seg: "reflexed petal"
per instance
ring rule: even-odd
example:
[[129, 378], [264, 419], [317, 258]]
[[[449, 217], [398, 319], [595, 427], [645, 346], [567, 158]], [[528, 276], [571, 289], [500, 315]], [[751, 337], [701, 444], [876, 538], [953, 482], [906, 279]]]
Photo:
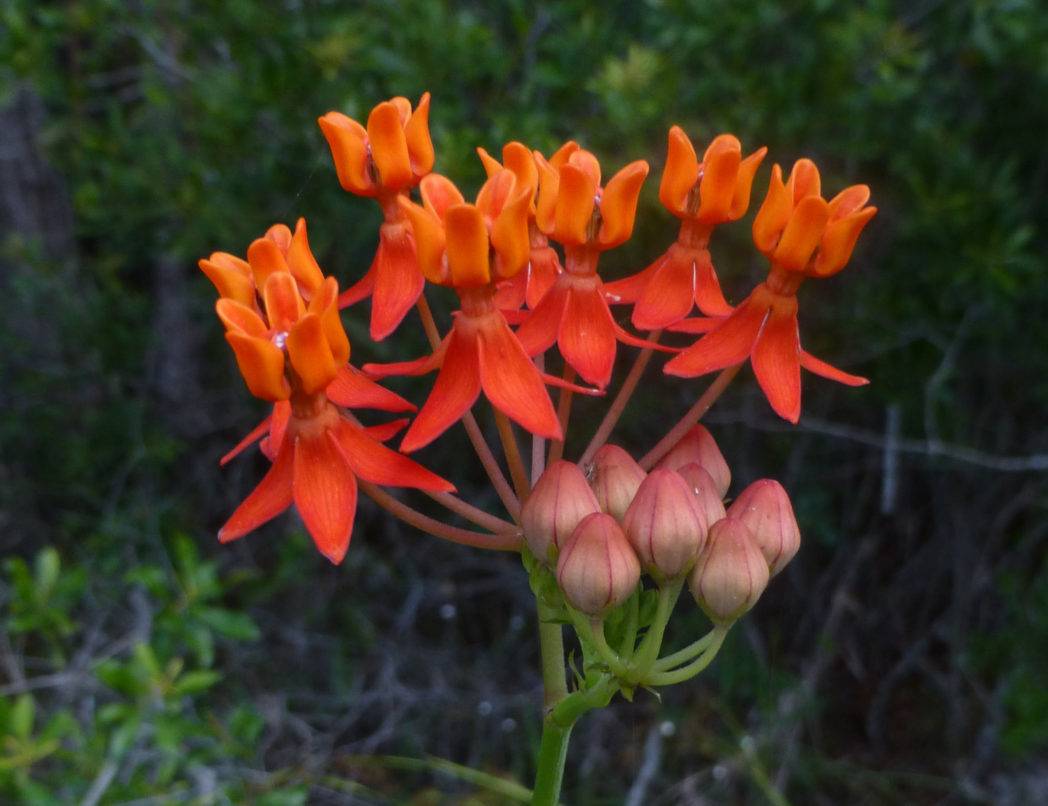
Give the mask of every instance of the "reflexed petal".
[[323, 390], [336, 378], [337, 366], [324, 333], [324, 329], [319, 316], [314, 313], [307, 313], [290, 330], [286, 344], [290, 360], [302, 383], [303, 390], [311, 395]]
[[534, 356], [547, 350], [556, 342], [570, 291], [570, 280], [562, 274], [549, 289], [525, 321], [515, 333], [527, 355]]
[[489, 316], [478, 330], [479, 350], [479, 370], [483, 391], [493, 405], [534, 435], [554, 439], [562, 439], [560, 424], [540, 374], [501, 316]]
[[725, 319], [722, 317], [706, 318], [700, 317], [695, 318], [685, 319], [667, 328], [669, 331], [674, 332], [694, 334], [703, 334], [708, 333], [720, 324]]
[[404, 128], [397, 105], [392, 102], [383, 102], [373, 108], [368, 118], [367, 131], [371, 149], [371, 155], [378, 170], [381, 185], [383, 189], [399, 190], [411, 187], [415, 184]]
[[363, 430], [365, 434], [380, 442], [385, 442], [392, 438], [411, 422], [409, 418], [402, 418], [397, 420], [382, 424], [366, 427]]
[[775, 412], [795, 425], [798, 421], [801, 409], [800, 358], [800, 346], [797, 319], [797, 306], [795, 297], [773, 306], [753, 348], [751, 362], [757, 380]]
[[663, 369], [666, 374], [684, 377], [694, 377], [739, 363], [748, 357], [769, 312], [769, 308], [763, 305], [755, 305], [751, 297], [741, 303], [730, 316], [720, 321], [712, 330], [683, 352], [669, 361]]
[[218, 533], [218, 539], [224, 543], [231, 541], [244, 535], [280, 514], [290, 506], [293, 497], [292, 488], [294, 461], [294, 445], [290, 440], [282, 444], [273, 464], [258, 485], [239, 506]]
[[290, 387], [284, 375], [284, 352], [268, 339], [248, 336], [231, 331], [224, 335], [234, 351], [238, 366], [251, 393], [261, 399], [273, 401], [287, 399], [290, 395]]
[[701, 203], [696, 217], [700, 220], [711, 223], [720, 223], [731, 220], [730, 215], [741, 158], [741, 145], [733, 135], [719, 135], [711, 144], [704, 155], [703, 168], [703, 177], [699, 189]]
[[342, 419], [338, 432], [338, 442], [348, 463], [359, 478], [374, 484], [421, 489], [439, 492], [454, 492], [456, 487], [407, 457], [385, 446], [363, 430]]
[[269, 435], [262, 442], [260, 447], [264, 454], [272, 461], [275, 457], [275, 452], [273, 446], [279, 446], [283, 444], [285, 434], [291, 418], [292, 408], [289, 400], [275, 401]]
[[625, 166], [609, 181], [601, 197], [600, 206], [602, 222], [598, 239], [602, 249], [610, 249], [627, 241], [632, 233], [640, 190], [649, 170], [647, 161], [640, 160]]
[[258, 238], [249, 245], [247, 252], [248, 261], [251, 267], [256, 286], [260, 291], [264, 289], [269, 277], [275, 273], [285, 273], [289, 271], [285, 257], [279, 246], [274, 241], [264, 238]]
[[[376, 267], [378, 259], [378, 253], [376, 253], [370, 268], [359, 281], [338, 296], [338, 307], [342, 309], [357, 303], [371, 295], [374, 291]], [[380, 231], [380, 250], [381, 248], [381, 229]]]
[[699, 163], [694, 147], [684, 131], [678, 126], [672, 126], [669, 132], [667, 159], [660, 184], [659, 197], [661, 203], [671, 212], [680, 217], [687, 214], [687, 202], [688, 196], [699, 177]]
[[633, 311], [632, 320], [634, 327], [643, 330], [662, 329], [686, 317], [691, 311], [694, 295], [694, 251], [671, 248], [658, 263], [658, 267], [644, 289]]
[[317, 548], [335, 564], [341, 562], [349, 545], [357, 503], [357, 484], [356, 479], [334, 433], [329, 429], [323, 429], [314, 434], [295, 439], [293, 496], [296, 507]]
[[386, 222], [381, 225], [378, 250], [373, 263], [374, 281], [370, 327], [370, 335], [374, 341], [382, 341], [395, 330], [408, 312], [416, 303], [424, 290], [425, 280], [420, 268], [416, 248], [416, 241], [407, 222]]
[[548, 246], [532, 248], [530, 255], [530, 274], [526, 294], [526, 305], [532, 309], [536, 308], [547, 292], [553, 286], [558, 276], [563, 272], [558, 254], [552, 247]]
[[568, 295], [558, 336], [558, 345], [563, 358], [588, 383], [604, 388], [610, 380], [616, 352], [616, 340], [614, 322], [598, 281], [591, 289], [572, 287]]
[[232, 449], [220, 459], [220, 467], [226, 464], [267, 433], [270, 427], [272, 420], [272, 415], [268, 416], [246, 436]]
[[299, 218], [297, 223], [295, 232], [286, 249], [286, 258], [287, 264], [292, 274], [310, 298], [316, 294], [324, 280], [324, 276], [309, 247], [305, 218]]
[[860, 211], [831, 222], [827, 227], [818, 253], [810, 269], [811, 274], [821, 277], [829, 276], [841, 270], [849, 259], [859, 235], [865, 226], [877, 211], [877, 207], [867, 207]]
[[577, 246], [587, 243], [587, 231], [595, 205], [595, 195], [598, 189], [584, 170], [570, 163], [561, 167], [559, 174], [559, 189], [556, 202], [554, 231], [549, 234], [563, 245]]
[[471, 288], [491, 283], [489, 260], [490, 241], [484, 219], [477, 207], [467, 204], [457, 204], [448, 208], [444, 217], [444, 224], [446, 236], [446, 251], [449, 277], [447, 283], [457, 288]]
[[478, 348], [475, 338], [462, 338], [454, 325], [447, 339], [447, 346], [440, 372], [428, 398], [406, 434], [400, 446], [401, 451], [409, 453], [428, 444], [455, 423], [473, 405], [480, 393], [481, 387]]
[[802, 349], [800, 353], [800, 365], [809, 371], [813, 373], [849, 386], [859, 386], [868, 384], [869, 380], [863, 377], [849, 374], [844, 372], [813, 356]]
[[379, 378], [394, 376], [426, 374], [436, 369], [441, 365], [449, 343], [455, 328], [446, 336], [433, 354], [411, 361], [380, 364], [368, 363], [362, 367], [363, 372], [372, 377]]
[[416, 407], [400, 396], [376, 383], [351, 366], [340, 367], [335, 378], [326, 388], [325, 393], [330, 400], [337, 405], [349, 408], [367, 408], [393, 412], [404, 411], [415, 411]]
[[827, 203], [819, 196], [808, 196], [800, 200], [794, 209], [789, 221], [771, 257], [773, 261], [792, 271], [803, 271], [807, 265], [822, 238], [828, 218]]
[[709, 251], [704, 249], [699, 251], [695, 258], [695, 303], [702, 312], [709, 316], [727, 316], [731, 314], [733, 309], [724, 298], [712, 262]]
[[658, 271], [668, 259], [669, 252], [662, 255], [646, 268], [634, 275], [614, 281], [604, 283], [603, 288], [605, 297], [610, 304], [630, 304], [636, 302], [641, 296], [647, 286]]
[[305, 312], [305, 307], [297, 286], [293, 277], [288, 271], [271, 274], [262, 288], [267, 318], [271, 330], [280, 331], [287, 331]]
[[752, 231], [755, 244], [762, 253], [769, 255], [774, 250], [782, 232], [789, 220], [793, 207], [792, 197], [783, 183], [781, 167], [777, 164], [773, 166], [767, 194], [754, 220]]
[[417, 176], [422, 176], [429, 173], [433, 167], [435, 157], [428, 124], [428, 118], [430, 99], [430, 95], [427, 91], [422, 96], [415, 110], [404, 127], [404, 132], [410, 157], [412, 172]]
[[331, 150], [340, 185], [347, 191], [358, 195], [372, 197], [376, 195], [378, 189], [368, 174], [367, 163], [367, 132], [359, 123], [340, 113], [330, 112], [318, 119], [319, 124]]

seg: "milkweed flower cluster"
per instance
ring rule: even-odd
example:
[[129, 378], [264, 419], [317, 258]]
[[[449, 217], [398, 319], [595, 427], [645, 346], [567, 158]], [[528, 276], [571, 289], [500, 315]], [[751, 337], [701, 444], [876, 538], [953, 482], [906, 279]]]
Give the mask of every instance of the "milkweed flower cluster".
[[[842, 270], [874, 212], [866, 185], [855, 185], [824, 199], [819, 169], [808, 159], [798, 160], [786, 178], [776, 163], [752, 224], [753, 244], [768, 263], [768, 276], [735, 306], [725, 298], [711, 251], [718, 229], [744, 219], [767, 148], [750, 151], [732, 134], [720, 134], [700, 154], [682, 128], [672, 126], [657, 198], [680, 223], [677, 239], [644, 270], [606, 284], [599, 272], [600, 257], [632, 238], [649, 164], [637, 159], [607, 176], [595, 155], [571, 140], [547, 156], [517, 141], [504, 144], [499, 159], [477, 148], [487, 178], [471, 202], [451, 179], [438, 173], [429, 127], [429, 93], [414, 104], [401, 96], [374, 106], [363, 125], [336, 111], [319, 117], [339, 182], [348, 193], [376, 200], [384, 211], [374, 260], [346, 291], [320, 267], [309, 246], [305, 222], [273, 226], [247, 247], [245, 258], [219, 251], [199, 263], [218, 291], [217, 313], [249, 392], [273, 405], [271, 414], [223, 459], [224, 463], [256, 441], [271, 464], [265, 476], [218, 531], [222, 542], [240, 538], [294, 505], [320, 552], [338, 564], [350, 543], [359, 490], [406, 521], [433, 535], [473, 546], [521, 551], [546, 625], [573, 624], [588, 666], [602, 672], [579, 682], [583, 704], [549, 711], [560, 730], [611, 692], [673, 684], [698, 673], [712, 660], [728, 627], [747, 611], [799, 550], [800, 532], [786, 491], [773, 479], [756, 480], [730, 500], [731, 471], [711, 433], [697, 421], [747, 360], [775, 413], [796, 424], [801, 414], [800, 368], [850, 386], [867, 383], [803, 351], [798, 326], [798, 289], [805, 278], [826, 278]], [[640, 458], [607, 440], [655, 350], [672, 353], [662, 372], [684, 380], [723, 371], [679, 422], [656, 415], [648, 421], [673, 426]], [[503, 518], [457, 496], [453, 484], [406, 456], [429, 445], [461, 420], [506, 512]], [[342, 318], [370, 299], [369, 337], [376, 342], [393, 336], [416, 308], [430, 345], [429, 354], [355, 368]], [[620, 347], [640, 351], [596, 432], [577, 461], [563, 459], [574, 396], [608, 394]], [[682, 650], [659, 657], [665, 629], [676, 598], [686, 585], [713, 623], [712, 633]], [[479, 530], [452, 526], [387, 493], [388, 486], [419, 490]], [[435, 380], [419, 408], [377, 381], [436, 372]], [[451, 289], [459, 303], [443, 332], [426, 302], [427, 285]], [[471, 411], [482, 396], [490, 405], [503, 451], [498, 459]], [[403, 416], [367, 427], [357, 417], [364, 408]], [[532, 436], [531, 466], [525, 466], [517, 441], [520, 430]], [[612, 312], [615, 306], [630, 306], [631, 333]], [[660, 344], [664, 330], [684, 343]], [[396, 449], [385, 444], [405, 430]]]

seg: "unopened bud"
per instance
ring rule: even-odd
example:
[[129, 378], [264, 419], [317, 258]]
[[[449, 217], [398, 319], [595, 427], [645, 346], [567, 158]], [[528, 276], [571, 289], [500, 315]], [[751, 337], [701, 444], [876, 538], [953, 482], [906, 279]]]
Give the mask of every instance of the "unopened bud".
[[768, 565], [746, 526], [734, 518], [725, 518], [711, 526], [707, 547], [689, 577], [689, 585], [693, 595], [702, 608], [717, 625], [728, 626], [752, 607], [769, 582]]
[[707, 525], [711, 525], [725, 517], [726, 513], [721, 495], [718, 491], [716, 483], [707, 471], [697, 463], [690, 463], [680, 468], [676, 471], [687, 483], [695, 496], [700, 509], [704, 513]]
[[590, 484], [596, 496], [602, 511], [611, 515], [620, 521], [646, 475], [637, 462], [623, 449], [617, 446], [606, 444], [597, 451], [587, 472]]
[[690, 570], [706, 542], [707, 526], [704, 514], [699, 507], [697, 499], [686, 481], [677, 472], [656, 468], [642, 482], [622, 520], [622, 528], [639, 558], [642, 568], [652, 573], [657, 581], [675, 579]]
[[726, 461], [710, 432], [702, 425], [697, 424], [657, 463], [658, 467], [676, 470], [691, 463], [697, 463], [707, 471], [714, 480], [718, 494], [721, 498], [725, 496], [730, 485], [731, 473]]
[[639, 561], [621, 528], [614, 518], [604, 513], [594, 513], [585, 517], [576, 528], [560, 553], [557, 564], [557, 579], [565, 598], [572, 607], [593, 617], [601, 617], [627, 599], [636, 588], [640, 578]]
[[800, 532], [790, 501], [785, 491], [778, 482], [770, 479], [763, 479], [753, 483], [743, 490], [728, 509], [727, 515], [740, 521], [748, 527], [766, 560], [772, 575], [778, 573], [796, 554], [800, 546]]
[[573, 462], [559, 461], [549, 466], [536, 483], [521, 510], [521, 523], [525, 538], [532, 552], [547, 565], [555, 565], [560, 550], [580, 521], [587, 515], [600, 511], [600, 506], [583, 473]]

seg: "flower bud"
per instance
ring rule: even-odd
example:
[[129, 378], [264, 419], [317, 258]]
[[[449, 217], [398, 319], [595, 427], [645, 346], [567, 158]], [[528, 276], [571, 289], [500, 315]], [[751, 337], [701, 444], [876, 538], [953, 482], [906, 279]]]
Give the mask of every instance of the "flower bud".
[[622, 528], [635, 551], [643, 568], [651, 573], [658, 581], [674, 579], [690, 570], [706, 542], [707, 528], [705, 516], [687, 483], [677, 472], [656, 468], [642, 482], [622, 520]]
[[689, 586], [695, 599], [710, 618], [718, 625], [728, 626], [753, 606], [769, 582], [768, 565], [747, 527], [736, 519], [728, 517], [719, 521], [711, 527], [707, 547], [689, 577]]
[[636, 588], [640, 578], [639, 562], [620, 526], [611, 515], [598, 512], [586, 516], [578, 525], [560, 553], [557, 564], [557, 579], [565, 598], [572, 607], [593, 617], [601, 617], [627, 599]]
[[790, 501], [785, 491], [778, 482], [770, 479], [764, 479], [752, 483], [736, 498], [727, 511], [728, 516], [740, 520], [749, 529], [768, 564], [772, 575], [777, 574], [796, 555], [800, 545], [800, 533]]
[[611, 515], [620, 521], [646, 475], [637, 462], [623, 449], [617, 446], [606, 444], [597, 451], [587, 472], [590, 484], [596, 496], [602, 511]]
[[546, 565], [555, 565], [560, 550], [571, 535], [578, 523], [587, 515], [600, 511], [600, 506], [583, 473], [573, 462], [559, 461], [549, 466], [536, 483], [521, 510], [521, 523], [525, 538], [532, 552]]
[[677, 470], [690, 463], [697, 463], [707, 471], [715, 482], [718, 494], [721, 498], [725, 496], [730, 485], [731, 475], [730, 470], [724, 457], [711, 434], [704, 426], [697, 424], [658, 462], [657, 467]]
[[716, 483], [705, 468], [694, 462], [681, 467], [676, 471], [687, 483], [695, 496], [700, 509], [704, 513], [706, 524], [712, 525], [726, 516], [726, 512], [721, 496], [718, 492]]

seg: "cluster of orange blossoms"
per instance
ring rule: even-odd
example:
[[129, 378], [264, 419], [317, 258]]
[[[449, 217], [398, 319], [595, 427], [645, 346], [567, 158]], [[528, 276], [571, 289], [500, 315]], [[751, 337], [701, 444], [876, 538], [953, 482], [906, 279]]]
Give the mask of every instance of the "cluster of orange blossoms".
[[[764, 148], [744, 158], [739, 140], [728, 134], [715, 138], [700, 160], [684, 131], [674, 126], [658, 198], [681, 222], [678, 240], [653, 264], [634, 276], [605, 285], [597, 271], [600, 254], [629, 240], [648, 163], [632, 162], [604, 182], [597, 157], [570, 141], [548, 158], [516, 142], [504, 146], [501, 162], [478, 149], [489, 178], [470, 203], [449, 179], [433, 173], [434, 152], [428, 129], [429, 94], [414, 108], [402, 97], [377, 105], [364, 126], [335, 111], [319, 118], [343, 189], [379, 201], [384, 215], [374, 262], [361, 280], [340, 295], [335, 278], [325, 277], [310, 252], [302, 220], [294, 232], [279, 224], [249, 246], [245, 260], [220, 252], [199, 263], [221, 294], [217, 309], [250, 392], [273, 403], [273, 412], [227, 459], [258, 438], [272, 468], [220, 531], [222, 541], [240, 537], [294, 504], [322, 553], [338, 563], [348, 547], [356, 503], [358, 481], [449, 493], [453, 486], [403, 455], [431, 443], [468, 412], [482, 392], [494, 408], [537, 437], [563, 441], [562, 424], [546, 390], [550, 383], [588, 394], [602, 394], [610, 382], [618, 344], [674, 352], [663, 371], [690, 378], [750, 361], [759, 384], [777, 414], [795, 423], [801, 414], [800, 367], [850, 386], [867, 382], [812, 357], [799, 346], [796, 291], [804, 277], [827, 277], [844, 268], [860, 232], [874, 214], [866, 186], [852, 186], [828, 201], [822, 197], [818, 169], [808, 160], [798, 160], [785, 182], [778, 164], [753, 225], [754, 244], [770, 261], [769, 275], [736, 307], [724, 300], [708, 247], [714, 227], [744, 217]], [[426, 282], [453, 288], [461, 302], [451, 327], [427, 357], [354, 369], [338, 309], [371, 297], [371, 339], [386, 339], [422, 297]], [[632, 542], [634, 559], [662, 576], [684, 573], [707, 543], [733, 547], [740, 517], [716, 517], [688, 504], [702, 524], [703, 545], [687, 546], [688, 561], [662, 558], [663, 548], [644, 542], [643, 516], [619, 511], [611, 520]], [[377, 385], [374, 379], [439, 371], [431, 391], [395, 450], [384, 445], [407, 421], [366, 428], [355, 418], [353, 408], [409, 413], [415, 406]], [[665, 348], [626, 332], [615, 320], [609, 305], [630, 304], [636, 328], [702, 334], [686, 349]], [[656, 471], [629, 497], [639, 509], [695, 486]], [[556, 545], [557, 574], [569, 578], [588, 546], [610, 543], [579, 536], [570, 547]], [[609, 510], [585, 499], [583, 523], [573, 534], [607, 534]], [[546, 375], [535, 361], [555, 344], [568, 370], [562, 379]], [[548, 544], [531, 548], [549, 561]]]

